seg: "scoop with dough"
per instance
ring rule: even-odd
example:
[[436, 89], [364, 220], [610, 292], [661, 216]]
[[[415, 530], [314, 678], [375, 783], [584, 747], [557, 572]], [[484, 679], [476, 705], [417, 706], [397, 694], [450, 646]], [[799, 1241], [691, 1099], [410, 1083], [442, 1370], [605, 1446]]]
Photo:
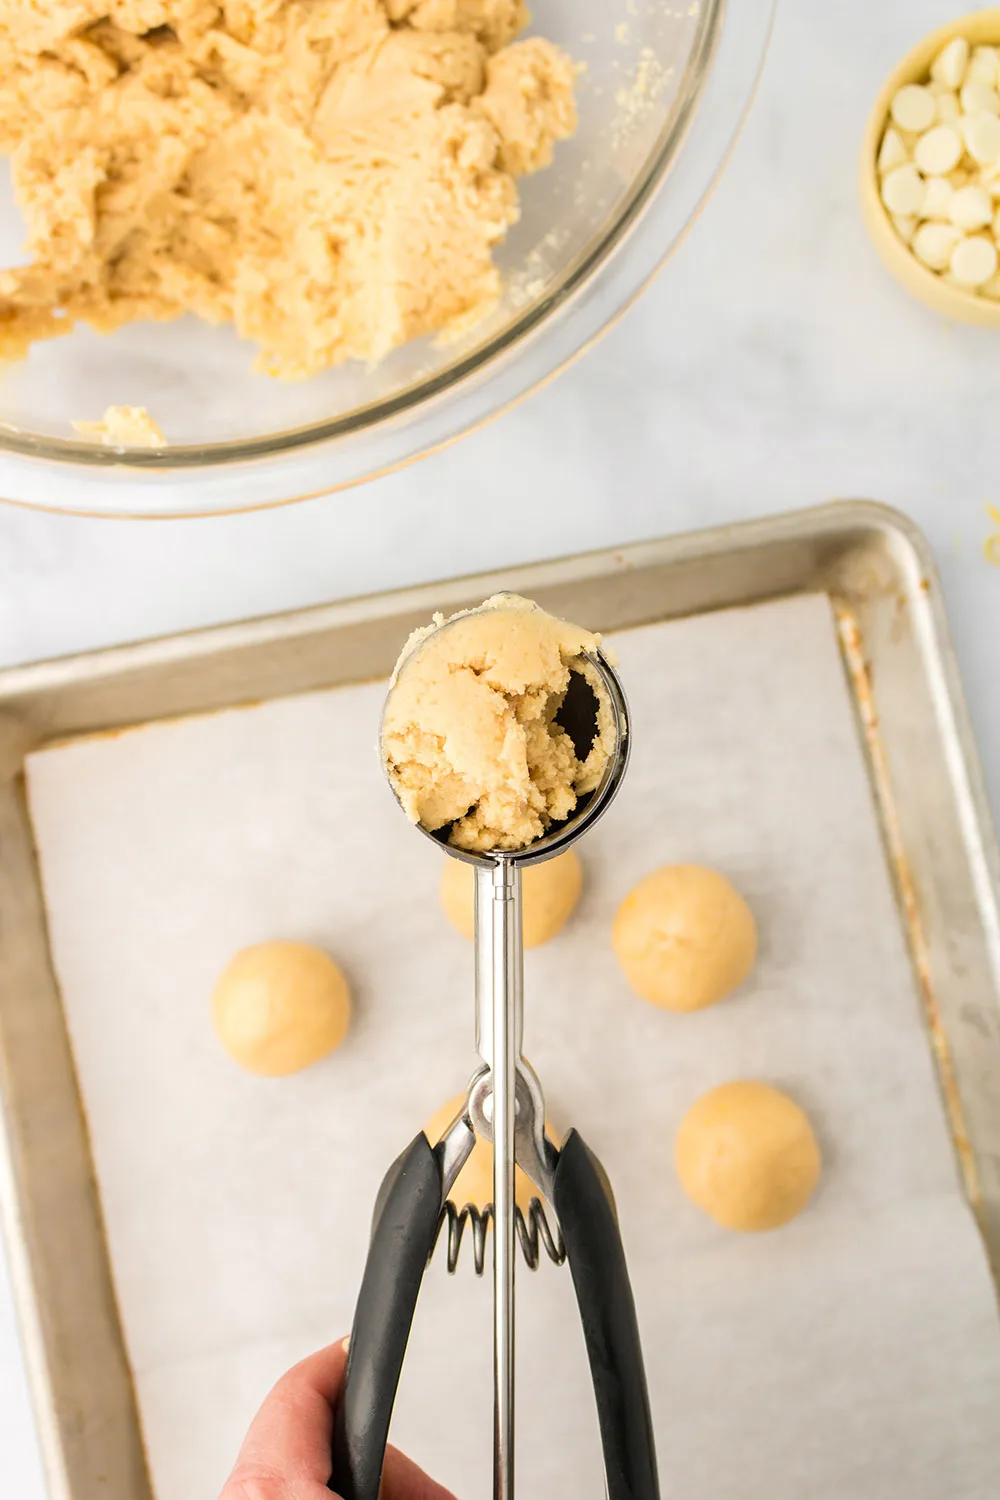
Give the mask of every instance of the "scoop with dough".
[[[658, 1492], [653, 1429], [637, 1322], [613, 1198], [604, 1170], [578, 1132], [571, 1129], [559, 1150], [546, 1134], [542, 1085], [523, 1054], [522, 873], [562, 852], [609, 808], [626, 772], [630, 743], [624, 691], [595, 637], [509, 594], [415, 635], [404, 649], [383, 710], [381, 742], [384, 768], [401, 806], [427, 838], [451, 842], [450, 855], [475, 867], [476, 1048], [480, 1061], [464, 1100], [446, 1107], [429, 1128], [435, 1144], [419, 1133], [383, 1180], [355, 1322], [342, 1409], [351, 1416], [335, 1428], [331, 1489], [356, 1493], [354, 1456], [367, 1448], [365, 1497], [376, 1499], [390, 1411], [421, 1278], [443, 1225], [447, 1227], [448, 1263], [453, 1270], [469, 1222], [477, 1272], [484, 1270], [487, 1220], [462, 1213], [464, 1197], [492, 1200], [495, 1479], [498, 1493], [513, 1494], [514, 1316], [515, 1260], [518, 1244], [529, 1267], [537, 1266], [541, 1249], [555, 1262], [569, 1261], [589, 1356], [610, 1491], [653, 1500]], [[540, 1202], [524, 1223], [524, 1186], [516, 1180], [519, 1161], [559, 1211], [555, 1229]], [[483, 1165], [479, 1182], [462, 1177], [477, 1149]], [[404, 1331], [402, 1340], [385, 1339], [389, 1324]], [[494, 1144], [485, 1160], [478, 1144], [484, 1136]], [[373, 1438], [371, 1410], [380, 1413]]]
[[[446, 622], [442, 615], [410, 637], [400, 658], [383, 713], [381, 744], [386, 773], [406, 814], [427, 831], [449, 829], [448, 841], [457, 848], [481, 853], [522, 850], [573, 813], [581, 796], [597, 789], [615, 746], [615, 724], [601, 676], [585, 655], [597, 651], [601, 637], [548, 614], [532, 602], [510, 593], [489, 598], [480, 609], [459, 613]], [[581, 755], [560, 716], [574, 677], [584, 680], [596, 704], [596, 731]]]

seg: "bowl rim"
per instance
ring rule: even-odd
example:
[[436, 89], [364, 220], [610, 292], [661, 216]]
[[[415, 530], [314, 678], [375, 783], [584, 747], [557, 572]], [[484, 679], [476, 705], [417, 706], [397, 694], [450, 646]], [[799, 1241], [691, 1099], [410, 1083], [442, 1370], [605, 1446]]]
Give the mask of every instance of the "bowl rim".
[[922, 263], [897, 234], [881, 198], [877, 158], [894, 94], [905, 84], [921, 80], [937, 53], [950, 41], [962, 36], [974, 44], [1000, 46], [1000, 7], [988, 7], [956, 18], [928, 32], [904, 54], [883, 81], [867, 119], [860, 157], [860, 180], [862, 215], [870, 237], [886, 266], [906, 290], [939, 313], [979, 326], [1000, 327], [1000, 301], [992, 301], [949, 285]]

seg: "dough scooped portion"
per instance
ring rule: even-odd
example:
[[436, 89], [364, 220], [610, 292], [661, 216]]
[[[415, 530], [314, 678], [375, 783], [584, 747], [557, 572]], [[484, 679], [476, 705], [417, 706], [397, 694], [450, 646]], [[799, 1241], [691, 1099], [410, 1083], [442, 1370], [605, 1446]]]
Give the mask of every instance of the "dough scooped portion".
[[700, 1098], [685, 1115], [676, 1136], [675, 1163], [682, 1187], [689, 1198], [722, 1227], [744, 1232], [766, 1231], [786, 1224], [803, 1210], [815, 1190], [821, 1170], [820, 1151], [809, 1120], [800, 1107], [783, 1092], [763, 1082], [735, 1081], [716, 1087]]
[[337, 1049], [348, 1032], [351, 1014], [350, 989], [338, 965], [323, 950], [302, 942], [270, 941], [243, 949], [234, 956], [216, 983], [211, 1002], [215, 1030], [226, 1052], [249, 1072], [264, 1076], [283, 1076], [302, 1070]]
[[[581, 863], [573, 848], [554, 858], [525, 868], [522, 874], [522, 909], [523, 943], [525, 948], [541, 946], [557, 935], [575, 909], [581, 893], [583, 876]], [[455, 858], [447, 858], [442, 871], [440, 897], [444, 912], [455, 928], [470, 941], [474, 938], [474, 871], [471, 865]]]
[[[382, 752], [388, 777], [407, 815], [430, 832], [450, 826], [449, 841], [457, 847], [480, 852], [522, 850], [575, 810], [579, 797], [597, 788], [614, 747], [615, 728], [610, 704], [599, 675], [583, 654], [598, 650], [599, 636], [556, 618], [522, 597], [504, 593], [446, 621], [438, 614], [430, 626], [413, 634], [403, 650], [382, 717]], [[574, 673], [585, 679], [596, 702], [596, 728], [592, 743], [579, 756], [571, 734], [557, 721]]]
[[618, 909], [613, 923], [612, 944], [629, 985], [640, 997], [664, 1009], [681, 1012], [694, 1011], [717, 1002], [743, 982], [754, 964], [757, 949], [756, 924], [746, 901], [722, 874], [701, 865], [662, 866], [639, 881]]
[[[494, 1153], [492, 1143], [477, 1135], [476, 1142], [451, 1191], [450, 1200], [460, 1209], [469, 1203], [481, 1211], [493, 1201], [493, 1165]], [[434, 1146], [465, 1105], [465, 1094], [455, 1097], [436, 1111], [424, 1128], [424, 1133]], [[515, 1202], [524, 1215], [528, 1214], [532, 1198], [543, 1198], [540, 1191], [519, 1166], [515, 1170]]]

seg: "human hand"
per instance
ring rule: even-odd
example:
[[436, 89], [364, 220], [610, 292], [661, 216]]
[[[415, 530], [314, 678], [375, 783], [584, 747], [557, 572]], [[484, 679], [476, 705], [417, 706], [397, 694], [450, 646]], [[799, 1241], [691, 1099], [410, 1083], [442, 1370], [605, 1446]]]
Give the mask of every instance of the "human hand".
[[[298, 1363], [278, 1381], [253, 1420], [235, 1467], [218, 1500], [332, 1500], [328, 1485], [334, 1408], [340, 1396], [347, 1359], [347, 1340], [343, 1340]], [[391, 1445], [386, 1452], [380, 1500], [454, 1500], [453, 1496]]]

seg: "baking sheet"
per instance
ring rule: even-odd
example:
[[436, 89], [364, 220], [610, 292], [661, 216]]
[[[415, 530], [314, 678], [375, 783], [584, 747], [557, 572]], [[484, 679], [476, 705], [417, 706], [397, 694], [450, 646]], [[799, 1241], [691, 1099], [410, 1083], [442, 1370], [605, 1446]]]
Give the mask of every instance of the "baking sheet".
[[[644, 1336], [665, 1492], [679, 1500], [992, 1497], [1000, 1491], [1000, 1330], [984, 1253], [961, 1193], [826, 598], [812, 596], [623, 632], [613, 638], [633, 707], [633, 765], [613, 812], [583, 844], [588, 881], [580, 912], [557, 942], [526, 957], [526, 1043], [559, 1124], [576, 1123], [604, 1160], [616, 1189]], [[389, 1161], [436, 1106], [462, 1086], [472, 1066], [471, 949], [446, 926], [435, 905], [439, 856], [402, 821], [379, 773], [372, 745], [383, 687], [373, 683], [52, 748], [29, 758], [28, 783], [59, 975], [92, 1143], [117, 1291], [158, 1500], [215, 1494], [262, 1392], [290, 1361], [349, 1327], [376, 1186]], [[817, 1122], [827, 1164], [821, 1195], [804, 1218], [775, 1235], [744, 1239], [719, 1231], [683, 1200], [671, 1173], [672, 1134], [685, 1107], [714, 1082], [760, 1075], [792, 1090]], [[762, 927], [761, 961], [744, 995], [697, 1017], [666, 1017], [628, 995], [609, 948], [610, 915], [631, 884], [654, 863], [697, 858], [727, 871], [750, 899]], [[356, 989], [358, 1021], [340, 1053], [292, 1081], [242, 1076], [215, 1047], [206, 1006], [213, 979], [236, 947], [274, 935], [322, 942], [342, 960]], [[424, 1287], [393, 1436], [466, 1500], [489, 1494], [490, 1409], [489, 1290], [465, 1258], [455, 1279], [436, 1261]], [[519, 1276], [519, 1482], [527, 1493], [603, 1494], [594, 1408], [568, 1274], [547, 1266]]]

